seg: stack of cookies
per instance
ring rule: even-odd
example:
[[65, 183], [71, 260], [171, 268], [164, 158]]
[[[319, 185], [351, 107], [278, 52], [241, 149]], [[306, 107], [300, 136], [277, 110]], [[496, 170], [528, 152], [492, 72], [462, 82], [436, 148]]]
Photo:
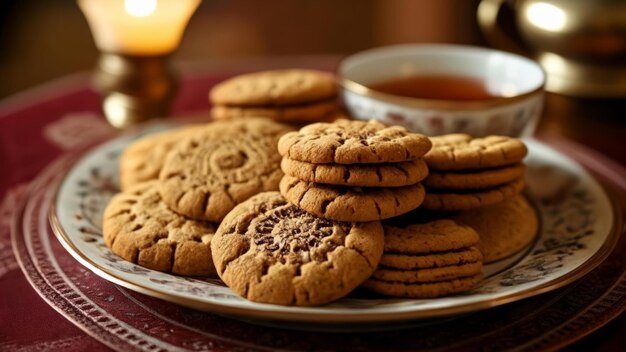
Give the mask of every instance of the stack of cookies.
[[409, 132], [404, 128], [398, 126], [388, 127], [376, 121], [354, 121], [341, 119], [331, 123], [318, 123], [306, 126], [296, 132], [287, 133], [279, 140], [278, 149], [283, 158], [281, 166], [285, 175], [280, 184], [280, 191], [287, 200], [308, 212], [324, 218], [341, 221], [358, 222], [376, 221], [393, 217], [410, 211], [420, 206], [424, 198], [424, 188], [419, 182], [429, 174], [422, 156], [431, 149], [431, 141], [423, 135]]
[[521, 162], [527, 153], [527, 147], [518, 139], [502, 136], [490, 136], [482, 138], [477, 138], [464, 134], [451, 134], [430, 138], [434, 147], [423, 157], [428, 165], [430, 172], [424, 183], [426, 187], [426, 196], [422, 207], [428, 209], [449, 211], [473, 209], [502, 202], [512, 198], [521, 192], [524, 186], [524, 177], [526, 166]]
[[213, 106], [211, 113], [214, 119], [228, 119], [249, 116], [261, 116], [282, 122], [298, 124], [304, 124], [321, 121], [332, 121], [337, 118], [341, 111], [337, 102], [337, 90], [336, 79], [333, 74], [320, 71], [300, 69], [289, 69], [258, 72], [236, 76], [217, 85], [211, 90], [209, 97]]
[[277, 152], [277, 140], [291, 128], [265, 118], [246, 118], [235, 121], [214, 123], [183, 128], [147, 137], [135, 142], [122, 154], [120, 162], [120, 176], [123, 188], [108, 204], [103, 216], [103, 236], [106, 244], [120, 257], [150, 269], [184, 275], [210, 275], [215, 273], [210, 244], [217, 225], [236, 205], [261, 192], [276, 191], [283, 174], [279, 167], [281, 159]]
[[384, 226], [385, 238], [384, 252], [379, 267], [363, 286], [369, 290], [389, 296], [419, 298], [432, 298], [467, 291], [477, 284], [482, 279], [482, 254], [476, 247], [479, 240], [478, 234], [471, 227], [460, 225], [451, 220], [438, 220], [423, 224], [415, 224], [403, 227]]

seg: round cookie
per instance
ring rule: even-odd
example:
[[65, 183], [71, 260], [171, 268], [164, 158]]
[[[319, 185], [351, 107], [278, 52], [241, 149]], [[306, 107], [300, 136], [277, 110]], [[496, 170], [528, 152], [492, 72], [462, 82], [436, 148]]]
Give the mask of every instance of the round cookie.
[[281, 164], [281, 168], [285, 174], [289, 175], [304, 181], [336, 185], [368, 187], [392, 187], [412, 185], [424, 179], [428, 174], [428, 169], [425, 162], [421, 159], [397, 163], [371, 164], [358, 164], [354, 165], [344, 164], [315, 164], [294, 160], [287, 158], [283, 158]]
[[289, 203], [277, 192], [267, 192], [255, 196], [234, 208], [220, 225], [212, 242], [212, 251], [219, 276], [234, 292], [252, 301], [273, 304], [306, 306], [321, 305], [345, 296], [370, 276], [377, 266], [383, 251], [384, 236], [380, 222], [360, 223], [341, 223], [317, 217]]
[[363, 286], [371, 291], [390, 296], [398, 297], [419, 298], [434, 298], [464, 292], [469, 290], [478, 284], [482, 278], [482, 274], [441, 282], [427, 283], [421, 283], [407, 284], [400, 282], [389, 282], [371, 278], [366, 281]]
[[337, 92], [336, 78], [333, 74], [320, 71], [301, 69], [288, 69], [284, 70], [272, 70], [240, 75], [221, 82], [212, 89], [209, 96], [212, 103], [218, 105], [241, 106], [284, 105], [311, 102], [325, 99], [335, 96]]
[[410, 211], [420, 206], [424, 196], [424, 188], [419, 184], [390, 188], [366, 188], [335, 186], [330, 186], [302, 181], [286, 174], [280, 183], [281, 194], [290, 202], [317, 216], [340, 221], [361, 222], [381, 220], [396, 216]]
[[527, 153], [527, 149], [523, 142], [516, 138], [501, 136], [490, 136], [482, 138], [475, 138], [466, 134], [451, 134], [435, 137], [431, 137], [433, 147], [424, 157], [430, 169], [435, 170], [457, 170], [491, 168], [520, 163]]
[[477, 247], [473, 246], [466, 249], [440, 253], [432, 253], [416, 255], [412, 255], [391, 253], [384, 253], [379, 264], [381, 268], [388, 268], [406, 270], [411, 270], [428, 268], [443, 267], [453, 265], [458, 265], [483, 261], [483, 256]]
[[430, 189], [425, 198], [422, 207], [426, 209], [435, 210], [443, 210], [447, 211], [460, 210], [476, 209], [484, 206], [496, 204], [512, 198], [519, 194], [523, 190], [524, 184], [524, 179], [518, 179], [514, 181], [494, 188], [484, 190], [468, 191], [453, 193], [454, 191], [441, 191], [447, 193], [435, 193], [435, 190]]
[[291, 132], [283, 136], [279, 141], [278, 148], [281, 155], [290, 159], [312, 163], [334, 163], [339, 164], [400, 162], [417, 159], [424, 155], [431, 147], [431, 141], [426, 137], [416, 133], [412, 133], [399, 126], [388, 127], [381, 123], [373, 120], [368, 122], [362, 121], [341, 119], [331, 123], [318, 123], [309, 125], [302, 128], [297, 132]]
[[127, 191], [118, 194], [111, 199], [105, 210], [103, 218], [103, 236], [106, 244], [116, 254], [126, 260], [151, 269], [183, 275], [210, 275], [215, 273], [210, 246], [215, 230], [214, 224], [190, 220], [170, 210], [162, 200], [157, 187], [157, 181], [150, 181], [130, 187]]
[[163, 132], [146, 136], [134, 142], [127, 147], [121, 155], [119, 160], [120, 166], [120, 186], [122, 190], [126, 190], [133, 185], [150, 180], [157, 179], [165, 157], [175, 146], [180, 140], [201, 128], [200, 124], [178, 128], [173, 130]]
[[229, 119], [250, 116], [263, 116], [277, 121], [291, 123], [308, 123], [324, 121], [327, 122], [333, 121], [340, 116], [340, 110], [335, 99], [302, 105], [275, 107], [241, 107], [218, 105], [214, 106], [211, 110], [212, 117], [216, 119]]
[[485, 263], [493, 262], [510, 256], [527, 247], [537, 235], [538, 227], [538, 220], [536, 212], [524, 197], [520, 195], [508, 201], [496, 205], [473, 210], [464, 211], [453, 217], [458, 221], [474, 228], [480, 234], [480, 240], [477, 246], [483, 254]]
[[459, 190], [480, 189], [484, 189], [491, 188], [514, 181], [523, 177], [526, 171], [526, 165], [520, 163], [493, 169], [477, 170], [469, 170], [465, 172], [441, 172], [435, 171], [431, 172], [424, 182], [425, 187], [437, 189]]
[[405, 227], [385, 226], [385, 253], [418, 254], [437, 252], [448, 252], [475, 246], [479, 240], [479, 236], [475, 230], [470, 227], [448, 219], [443, 219], [421, 224], [412, 224]]
[[390, 282], [416, 283], [435, 282], [446, 281], [476, 275], [482, 272], [482, 262], [472, 262], [474, 263], [469, 263], [432, 268], [427, 268], [416, 270], [406, 270], [384, 269], [380, 268], [375, 271], [372, 276], [375, 279]]
[[161, 193], [164, 201], [170, 208], [178, 213], [194, 219], [219, 222], [237, 204], [260, 192], [278, 190], [278, 185], [283, 174], [279, 167], [281, 158], [276, 149], [276, 143], [280, 135], [288, 130], [288, 127], [266, 119], [241, 119], [230, 123], [228, 128], [212, 129], [208, 128], [189, 137], [180, 143], [167, 157], [159, 176]]

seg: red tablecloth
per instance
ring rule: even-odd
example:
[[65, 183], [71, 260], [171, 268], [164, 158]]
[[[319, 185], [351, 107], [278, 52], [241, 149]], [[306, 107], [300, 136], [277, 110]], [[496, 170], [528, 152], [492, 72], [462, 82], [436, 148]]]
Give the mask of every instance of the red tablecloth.
[[[28, 184], [45, 166], [64, 153], [109, 136], [115, 133], [100, 115], [100, 100], [98, 95], [89, 89], [89, 74], [78, 74], [15, 96], [0, 103], [0, 208], [0, 298], [0, 349], [9, 351], [60, 350], [68, 351], [101, 350], [108, 348], [81, 330], [41, 299], [25, 278], [12, 252], [10, 236], [11, 216]], [[210, 87], [230, 74], [195, 73], [183, 76], [183, 84], [173, 107], [173, 115], [207, 114], [207, 93]], [[622, 179], [613, 179], [614, 184], [625, 183], [626, 172], [615, 165], [611, 165], [613, 171], [621, 172]], [[599, 161], [581, 152], [579, 158], [588, 158], [591, 163]]]

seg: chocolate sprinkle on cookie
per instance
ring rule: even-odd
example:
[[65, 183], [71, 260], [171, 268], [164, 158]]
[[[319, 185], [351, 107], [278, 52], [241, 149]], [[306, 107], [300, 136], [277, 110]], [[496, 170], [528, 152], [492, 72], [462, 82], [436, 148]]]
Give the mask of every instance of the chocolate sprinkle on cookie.
[[289, 203], [277, 192], [267, 192], [255, 196], [235, 207], [222, 222], [212, 242], [212, 251], [219, 276], [234, 292], [252, 301], [272, 304], [309, 306], [324, 304], [343, 297], [369, 277], [377, 266], [383, 251], [383, 231], [380, 222], [362, 223], [358, 224], [337, 222], [317, 217]]

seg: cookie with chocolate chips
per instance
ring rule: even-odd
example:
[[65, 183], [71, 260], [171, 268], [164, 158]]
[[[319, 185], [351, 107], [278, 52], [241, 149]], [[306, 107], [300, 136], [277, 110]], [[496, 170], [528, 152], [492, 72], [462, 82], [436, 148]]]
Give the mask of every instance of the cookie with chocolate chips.
[[104, 212], [103, 221], [103, 235], [106, 245], [116, 254], [126, 260], [151, 269], [166, 272], [183, 275], [210, 275], [215, 273], [210, 246], [216, 227], [211, 223], [191, 220], [170, 210], [162, 200], [157, 187], [157, 181], [150, 181], [136, 185], [112, 198]]
[[384, 240], [381, 222], [359, 223], [346, 223], [324, 219], [311, 214], [288, 202], [277, 192], [265, 192], [257, 195], [238, 205], [225, 217], [212, 241], [212, 253], [219, 277], [235, 292], [251, 301], [274, 304], [308, 306], [321, 305], [345, 296], [369, 277], [377, 266], [383, 252]]

